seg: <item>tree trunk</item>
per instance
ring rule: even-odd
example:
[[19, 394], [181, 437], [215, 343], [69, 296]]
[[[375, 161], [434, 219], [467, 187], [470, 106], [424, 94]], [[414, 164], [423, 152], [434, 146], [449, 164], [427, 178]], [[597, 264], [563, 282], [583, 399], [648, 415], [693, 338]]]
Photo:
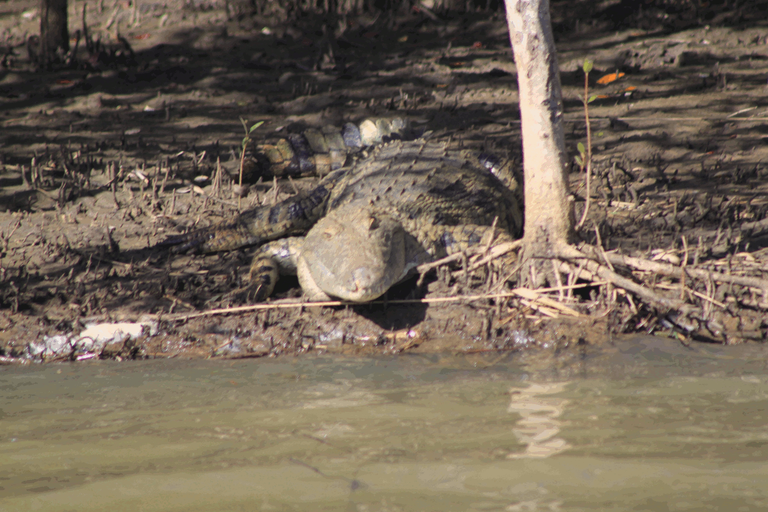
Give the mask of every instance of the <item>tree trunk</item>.
[[67, 9], [67, 0], [41, 0], [40, 50], [39, 61], [42, 65], [47, 65], [53, 61], [59, 48], [65, 53], [69, 50], [68, 22]]
[[526, 281], [530, 278], [534, 286], [543, 286], [547, 275], [552, 275], [552, 265], [539, 258], [555, 256], [557, 248], [569, 243], [573, 232], [572, 206], [568, 198], [568, 186], [566, 170], [566, 157], [562, 121], [562, 102], [560, 78], [549, 10], [549, 0], [505, 0], [509, 30], [517, 69], [523, 145], [525, 218], [523, 245], [524, 271], [523, 276]]

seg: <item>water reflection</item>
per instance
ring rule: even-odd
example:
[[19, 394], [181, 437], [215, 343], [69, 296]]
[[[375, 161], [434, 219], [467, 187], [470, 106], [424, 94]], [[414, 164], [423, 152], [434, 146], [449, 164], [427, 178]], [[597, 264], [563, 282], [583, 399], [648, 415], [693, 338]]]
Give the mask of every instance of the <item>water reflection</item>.
[[492, 511], [560, 510], [570, 512], [602, 510], [767, 510], [768, 408], [768, 351], [763, 347], [686, 346], [651, 338], [574, 356], [528, 357], [480, 360], [459, 357], [417, 356], [363, 359], [315, 358], [251, 361], [161, 361], [120, 364], [51, 365], [32, 368], [0, 368], [0, 510], [4, 512], [201, 511], [308, 510], [382, 511], [389, 510]]
[[525, 445], [525, 450], [521, 453], [511, 453], [506, 457], [511, 459], [528, 458], [544, 458], [561, 453], [571, 447], [565, 440], [557, 435], [561, 433], [562, 423], [559, 419], [570, 400], [563, 398], [548, 396], [563, 392], [568, 386], [568, 382], [555, 383], [533, 384], [524, 389], [511, 389], [511, 402], [507, 412], [518, 413], [521, 417], [517, 422], [513, 432], [519, 441]]

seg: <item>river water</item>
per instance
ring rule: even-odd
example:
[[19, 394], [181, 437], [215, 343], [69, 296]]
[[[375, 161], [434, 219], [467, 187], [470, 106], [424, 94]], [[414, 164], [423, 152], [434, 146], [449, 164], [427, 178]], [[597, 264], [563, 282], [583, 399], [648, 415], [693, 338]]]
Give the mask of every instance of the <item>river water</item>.
[[0, 368], [0, 507], [2, 511], [355, 511], [641, 511], [768, 510], [768, 348], [756, 345], [728, 347], [698, 344], [687, 348], [669, 339], [637, 338], [608, 347], [552, 353], [423, 356], [409, 355], [375, 358], [306, 357], [273, 360], [104, 362]]

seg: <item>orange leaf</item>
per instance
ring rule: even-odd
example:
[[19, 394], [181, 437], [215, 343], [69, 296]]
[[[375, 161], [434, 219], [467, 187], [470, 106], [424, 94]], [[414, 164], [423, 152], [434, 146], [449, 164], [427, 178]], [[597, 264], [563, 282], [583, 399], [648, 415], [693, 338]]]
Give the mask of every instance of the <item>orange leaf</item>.
[[610, 83], [624, 76], [626, 74], [624, 73], [619, 72], [617, 73], [613, 73], [605, 75], [598, 80], [597, 79], [597, 83], [601, 85], [605, 85]]
[[475, 49], [479, 49], [483, 48], [483, 44], [481, 42], [477, 41], [478, 42], [473, 43], [471, 47], [471, 48]]
[[151, 37], [152, 36], [148, 33], [142, 33], [144, 34], [139, 34], [134, 36], [134, 39], [141, 40], [147, 39]]
[[597, 95], [596, 97], [599, 99], [606, 99], [611, 97], [608, 95]]
[[67, 85], [67, 84], [71, 84], [74, 83], [70, 80], [66, 79], [59, 79], [55, 82], [58, 84]]
[[628, 86], [622, 91], [624, 92], [628, 92], [633, 91], [637, 89], [635, 86]]

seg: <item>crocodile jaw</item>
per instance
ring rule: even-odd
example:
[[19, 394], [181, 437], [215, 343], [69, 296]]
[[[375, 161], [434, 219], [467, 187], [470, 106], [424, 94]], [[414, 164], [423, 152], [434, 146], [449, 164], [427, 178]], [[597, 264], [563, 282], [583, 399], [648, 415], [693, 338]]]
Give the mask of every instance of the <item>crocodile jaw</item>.
[[376, 212], [370, 208], [358, 206], [354, 208], [343, 208], [332, 212], [317, 223], [305, 237], [298, 263], [299, 279], [303, 289], [312, 299], [321, 298], [325, 295], [353, 302], [365, 302], [378, 298], [407, 275], [405, 233], [401, 225], [386, 213]]

